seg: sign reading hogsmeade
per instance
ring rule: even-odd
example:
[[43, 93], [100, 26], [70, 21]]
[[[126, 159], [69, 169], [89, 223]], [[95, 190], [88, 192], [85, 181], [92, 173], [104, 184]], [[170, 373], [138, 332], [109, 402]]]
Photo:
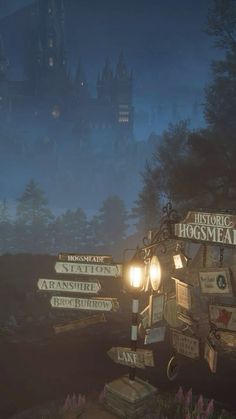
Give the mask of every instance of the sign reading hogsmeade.
[[193, 241], [204, 242], [208, 242], [232, 246], [236, 246], [236, 215], [228, 213], [220, 213], [189, 211], [185, 219], [181, 222], [175, 224], [175, 229], [174, 233], [176, 237], [184, 239], [188, 239]]
[[111, 263], [112, 261], [112, 256], [110, 255], [96, 255], [84, 254], [64, 253], [59, 253], [58, 258], [59, 261], [73, 262], [90, 263]]

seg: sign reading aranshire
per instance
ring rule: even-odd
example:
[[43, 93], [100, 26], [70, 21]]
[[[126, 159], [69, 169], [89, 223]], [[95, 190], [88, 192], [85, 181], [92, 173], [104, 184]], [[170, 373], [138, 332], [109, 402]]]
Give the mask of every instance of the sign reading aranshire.
[[195, 212], [189, 211], [186, 218], [182, 223], [175, 224], [175, 236], [185, 239], [189, 239], [195, 241], [206, 242], [210, 242], [222, 244], [231, 246], [236, 244], [236, 215], [228, 214], [207, 213], [201, 212]]

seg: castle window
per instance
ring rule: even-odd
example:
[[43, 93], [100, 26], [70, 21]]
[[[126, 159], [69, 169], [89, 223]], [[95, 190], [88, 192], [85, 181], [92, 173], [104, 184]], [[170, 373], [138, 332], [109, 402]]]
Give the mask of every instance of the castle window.
[[81, 84], [82, 88], [84, 86], [84, 82], [82, 80]]
[[53, 57], [49, 57], [49, 66], [52, 67], [53, 67], [54, 63]]

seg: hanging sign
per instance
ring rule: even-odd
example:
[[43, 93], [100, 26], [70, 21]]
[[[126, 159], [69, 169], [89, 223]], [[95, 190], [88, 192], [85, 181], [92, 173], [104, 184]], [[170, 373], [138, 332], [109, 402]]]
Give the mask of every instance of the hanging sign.
[[176, 298], [177, 304], [186, 309], [189, 310], [192, 308], [192, 297], [191, 295], [192, 285], [185, 283], [175, 278], [171, 277], [174, 279], [175, 279], [176, 291]]
[[236, 348], [236, 333], [232, 332], [225, 331], [221, 330], [218, 330], [217, 333], [218, 336], [219, 334], [219, 337], [222, 343], [231, 348]]
[[59, 253], [58, 258], [59, 261], [70, 262], [92, 263], [103, 263], [101, 264], [107, 263], [111, 263], [112, 261], [112, 256], [110, 255], [96, 255], [84, 254], [64, 253]]
[[175, 236], [182, 239], [188, 239], [193, 241], [202, 242], [206, 242], [222, 244], [230, 246], [236, 245], [236, 216], [228, 213], [217, 213], [203, 212], [189, 211], [185, 219], [180, 223], [175, 223]]
[[194, 359], [198, 359], [200, 355], [200, 344], [199, 339], [194, 338], [181, 333], [177, 331], [173, 331], [172, 334], [172, 342], [173, 346], [177, 351], [179, 353], [187, 357]]
[[100, 281], [67, 281], [55, 279], [44, 279], [40, 278], [38, 281], [37, 285], [40, 291], [60, 291], [73, 293], [77, 293], [96, 294], [101, 290], [101, 286], [99, 282]]
[[164, 307], [164, 298], [165, 298], [164, 294], [154, 294], [149, 296], [149, 321], [148, 323], [149, 327], [150, 327], [155, 324], [159, 321], [161, 321], [163, 317]]
[[148, 326], [149, 312], [149, 304], [148, 307], [147, 305], [143, 311], [139, 313], [139, 317], [143, 327], [145, 330]]
[[151, 328], [146, 330], [145, 341], [144, 339], [144, 344], [149, 344], [153, 343], [160, 342], [164, 341], [165, 337], [166, 327], [164, 326], [160, 326], [162, 327]]
[[218, 354], [217, 352], [208, 341], [205, 343], [204, 352], [204, 358], [207, 362], [211, 371], [214, 373], [216, 373], [217, 363]]
[[99, 264], [92, 264], [78, 263], [60, 262], [56, 262], [55, 267], [56, 273], [71, 274], [84, 275], [88, 275], [115, 277], [121, 276], [122, 272], [122, 265], [120, 264], [103, 264], [105, 265]]
[[219, 329], [234, 331], [235, 333], [236, 329], [236, 306], [214, 305], [209, 305], [209, 316], [211, 323], [212, 323]]
[[153, 367], [154, 365], [153, 352], [149, 350], [143, 349], [137, 349], [136, 351], [132, 351], [130, 348], [120, 347], [112, 347], [107, 353], [112, 360], [117, 363], [124, 365], [133, 367], [144, 368], [147, 366]]
[[207, 294], [228, 295], [232, 296], [233, 295], [229, 268], [208, 268], [206, 269], [201, 269], [199, 273], [199, 277], [200, 287], [202, 294]]
[[70, 309], [87, 310], [110, 311], [117, 311], [119, 308], [119, 304], [117, 298], [76, 298], [60, 296], [52, 296], [50, 302], [52, 307], [59, 308]]

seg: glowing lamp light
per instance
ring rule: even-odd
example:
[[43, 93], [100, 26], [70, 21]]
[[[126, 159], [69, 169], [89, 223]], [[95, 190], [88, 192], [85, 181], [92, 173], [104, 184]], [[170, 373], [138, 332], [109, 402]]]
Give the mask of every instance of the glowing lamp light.
[[149, 276], [153, 290], [156, 291], [160, 288], [161, 282], [161, 268], [159, 260], [157, 256], [153, 256], [150, 263], [149, 272]]
[[136, 288], [134, 289], [139, 289], [142, 287], [143, 281], [143, 267], [141, 266], [130, 266], [129, 271], [129, 278], [131, 287]]

